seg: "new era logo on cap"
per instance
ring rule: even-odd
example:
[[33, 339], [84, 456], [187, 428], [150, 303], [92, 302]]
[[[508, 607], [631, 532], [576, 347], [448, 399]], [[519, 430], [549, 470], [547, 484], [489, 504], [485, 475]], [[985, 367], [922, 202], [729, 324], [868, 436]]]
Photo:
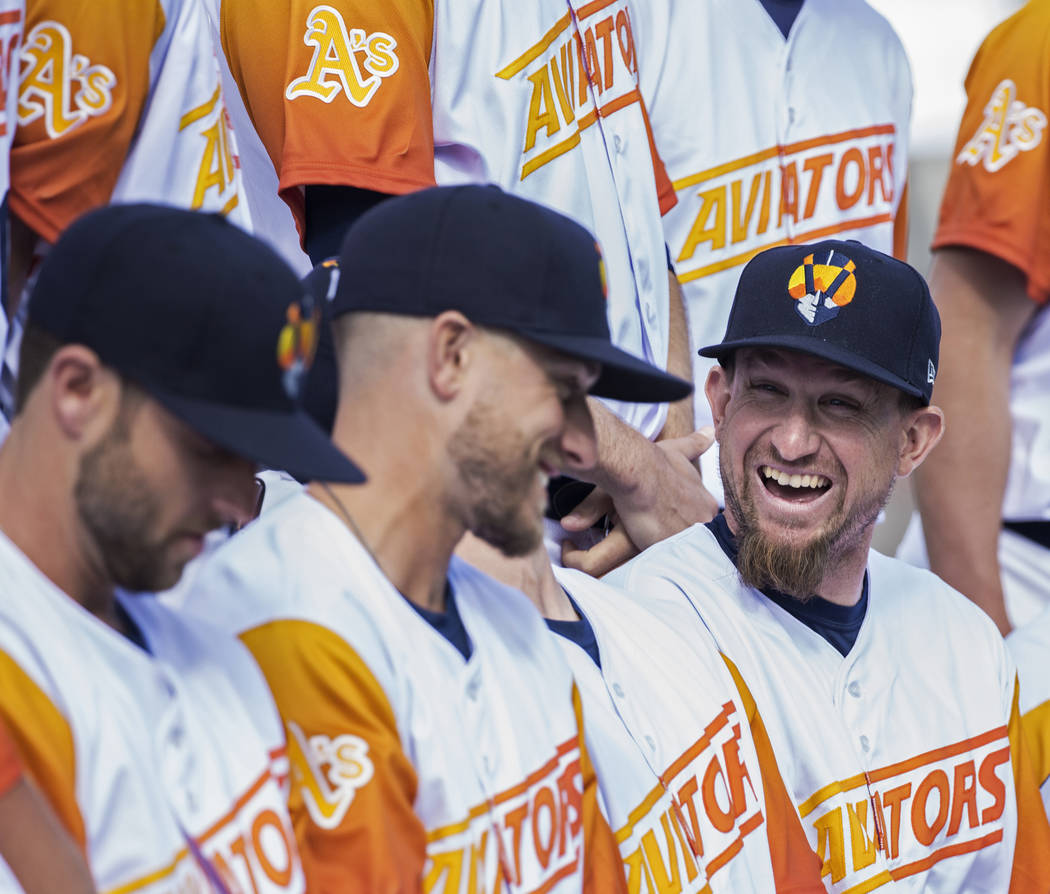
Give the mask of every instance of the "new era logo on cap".
[[932, 359], [928, 360], [927, 377], [927, 384], [933, 384], [935, 380], [936, 375], [936, 371], [935, 366]]

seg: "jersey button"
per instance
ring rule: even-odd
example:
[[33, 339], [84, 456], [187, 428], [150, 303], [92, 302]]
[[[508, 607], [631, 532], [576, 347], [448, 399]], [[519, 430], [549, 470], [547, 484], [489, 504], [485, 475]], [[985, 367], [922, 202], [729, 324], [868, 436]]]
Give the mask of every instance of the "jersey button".
[[847, 690], [850, 695], [856, 698], [859, 698], [861, 694], [861, 689], [860, 685], [857, 681], [853, 681], [848, 685]]
[[622, 154], [624, 150], [623, 148], [624, 144], [622, 137], [618, 134], [616, 134], [613, 141], [615, 150], [618, 154]]
[[870, 743], [868, 739], [864, 734], [860, 738], [860, 743], [861, 747], [864, 752], [868, 752], [870, 749]]
[[646, 735], [645, 740], [651, 751], [655, 752], [656, 748], [656, 744], [654, 738], [650, 735]]
[[622, 687], [619, 683], [614, 683], [612, 688], [615, 695], [619, 698], [624, 698], [624, 691]]

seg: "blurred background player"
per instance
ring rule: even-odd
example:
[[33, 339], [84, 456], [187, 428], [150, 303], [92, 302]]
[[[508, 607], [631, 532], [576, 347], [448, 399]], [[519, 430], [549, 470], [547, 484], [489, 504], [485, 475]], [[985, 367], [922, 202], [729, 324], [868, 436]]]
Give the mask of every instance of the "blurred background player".
[[1050, 319], [1044, 309], [1050, 294], [1050, 206], [1044, 199], [1050, 180], [1050, 137], [1047, 133], [1050, 96], [1043, 49], [1050, 46], [1050, 14], [1045, 3], [1031, 2], [992, 31], [974, 59], [966, 81], [968, 105], [961, 124], [934, 244], [931, 288], [944, 324], [943, 361], [935, 395], [953, 419], [943, 443], [915, 480], [922, 527], [913, 525], [899, 555], [921, 563], [925, 547], [931, 569], [971, 598], [994, 619], [1004, 633], [1031, 620], [1050, 603], [1050, 420], [1047, 410], [1050, 392]]
[[[10, 223], [8, 210], [9, 166], [10, 145], [17, 125], [18, 85], [20, 63], [20, 53], [24, 19], [24, 0], [4, 0], [0, 5], [0, 113], [2, 120], [0, 127], [0, 359], [6, 346], [9, 330], [8, 315], [7, 276], [10, 247]], [[7, 432], [10, 402], [5, 412], [3, 394], [11, 394], [12, 382], [3, 382], [4, 369], [0, 363], [0, 441]]]
[[[808, 242], [831, 236], [858, 241], [904, 258], [908, 135], [912, 96], [911, 74], [903, 46], [890, 25], [863, 0], [638, 0], [633, 23], [638, 57], [639, 85], [652, 122], [653, 134], [679, 200], [663, 218], [667, 242], [685, 299], [692, 345], [700, 346], [718, 340], [724, 331], [741, 267], [760, 250], [779, 244]], [[701, 458], [704, 485], [721, 502], [717, 444]], [[693, 397], [697, 427], [711, 423], [710, 409], [699, 388]], [[703, 383], [713, 361], [693, 355], [694, 382]]]
[[83, 856], [32, 783], [26, 779], [14, 745], [0, 722], [0, 858], [8, 865], [25, 894], [51, 894], [58, 891], [74, 894], [93, 894], [95, 887]]
[[[288, 767], [284, 735], [265, 681], [246, 649], [204, 622], [189, 623], [162, 608], [149, 593], [174, 585], [210, 530], [248, 517], [256, 496], [254, 473], [256, 462], [333, 480], [360, 480], [360, 473], [298, 408], [294, 396], [311, 358], [310, 304], [295, 276], [271, 250], [220, 217], [150, 205], [120, 205], [97, 210], [69, 227], [46, 257], [35, 286], [22, 347], [17, 410], [0, 461], [0, 711], [30, 775], [88, 861], [99, 890], [141, 889], [156, 882], [178, 889], [303, 892], [303, 878], [281, 786]], [[17, 891], [0, 863], [0, 889]]]
[[717, 360], [705, 384], [720, 444], [726, 514], [660, 543], [610, 576], [643, 600], [688, 598], [750, 689], [830, 890], [873, 888], [894, 880], [904, 888], [934, 892], [1041, 891], [1050, 888], [1050, 833], [1020, 722], [1016, 673], [996, 628], [984, 614], [934, 575], [869, 549], [875, 523], [896, 479], [910, 474], [934, 447], [942, 431], [943, 414], [930, 404], [940, 327], [928, 287], [915, 270], [857, 242], [828, 241], [763, 251], [744, 267], [723, 341], [701, 350]]
[[[674, 200], [654, 143], [639, 92], [632, 3], [588, 4], [556, 0], [525, 4], [513, 2], [399, 2], [380, 4], [350, 0], [322, 4], [309, 0], [221, 0], [217, 17], [223, 48], [251, 119], [277, 170], [281, 195], [294, 211], [306, 249], [314, 264], [336, 253], [347, 228], [362, 212], [387, 197], [438, 184], [488, 182], [564, 213], [595, 234], [606, 268], [608, 323], [615, 345], [688, 379], [689, 349], [678, 283], [669, 273], [660, 216]], [[620, 514], [645, 512], [633, 531], [657, 530], [661, 536], [709, 516], [715, 510], [694, 485], [695, 470], [675, 453], [653, 448], [648, 439], [686, 436], [694, 430], [688, 402], [673, 406], [608, 402], [612, 412], [596, 401], [591, 403], [599, 440], [602, 481], [623, 504]], [[576, 554], [573, 561], [595, 572], [611, 567], [636, 550], [623, 527], [596, 555]], [[595, 495], [585, 527], [612, 510], [608, 499]], [[553, 523], [548, 528], [556, 561], [565, 531]], [[573, 488], [559, 503], [566, 512], [588, 489]], [[631, 439], [630, 426], [645, 437]]]
[[252, 224], [241, 184], [237, 149], [224, 103], [216, 44], [202, 0], [165, 0], [137, 5], [133, 14], [121, 3], [84, 4], [73, 0], [30, 0], [27, 9], [17, 93], [17, 130], [13, 130], [10, 177], [11, 255], [7, 275], [7, 308], [12, 327], [8, 335], [0, 399], [4, 415], [10, 418], [22, 320], [19, 305], [26, 285], [48, 248], [70, 223], [89, 210], [113, 202], [155, 201], [189, 209], [218, 212], [248, 231]]
[[600, 259], [592, 235], [564, 216], [488, 185], [428, 189], [388, 200], [361, 216], [343, 242], [332, 308], [339, 369], [339, 404], [332, 438], [360, 456], [370, 480], [353, 488], [318, 482], [267, 512], [217, 552], [201, 572], [185, 607], [238, 632], [266, 673], [289, 733], [294, 783], [290, 803], [311, 887], [343, 891], [458, 889], [470, 877], [487, 891], [506, 883], [518, 890], [620, 891], [624, 877], [611, 833], [598, 808], [597, 789], [583, 742], [579, 700], [568, 667], [529, 600], [451, 555], [467, 529], [511, 555], [540, 547], [547, 480], [564, 467], [584, 468], [594, 463], [595, 443], [586, 397], [589, 392], [630, 401], [687, 397], [689, 385], [612, 346], [604, 313]]

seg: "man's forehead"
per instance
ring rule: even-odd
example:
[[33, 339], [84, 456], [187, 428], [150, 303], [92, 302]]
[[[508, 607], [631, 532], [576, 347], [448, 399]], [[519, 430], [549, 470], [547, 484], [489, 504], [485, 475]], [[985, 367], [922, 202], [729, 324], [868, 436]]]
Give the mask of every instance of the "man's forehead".
[[601, 366], [597, 361], [578, 358], [552, 348], [532, 342], [526, 342], [532, 355], [551, 377], [560, 380], [572, 380], [583, 390], [588, 390], [599, 377]]
[[740, 348], [736, 353], [736, 362], [745, 364], [750, 367], [767, 368], [771, 370], [788, 372], [793, 371], [822, 374], [843, 383], [852, 383], [877, 388], [881, 383], [862, 373], [821, 357], [803, 352], [789, 349], [766, 347]]

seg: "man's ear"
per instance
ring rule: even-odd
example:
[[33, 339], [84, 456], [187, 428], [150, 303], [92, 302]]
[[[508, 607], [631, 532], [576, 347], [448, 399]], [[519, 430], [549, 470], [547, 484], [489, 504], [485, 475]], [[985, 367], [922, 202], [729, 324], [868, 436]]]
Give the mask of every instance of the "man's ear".
[[897, 473], [899, 477], [906, 477], [921, 464], [943, 435], [945, 427], [944, 413], [939, 407], [931, 405], [914, 410], [905, 417], [902, 431]]
[[462, 390], [469, 367], [474, 362], [480, 332], [467, 318], [457, 311], [445, 311], [432, 320], [428, 331], [427, 352], [428, 377], [432, 390], [443, 402], [455, 398]]
[[118, 375], [104, 366], [92, 350], [82, 345], [73, 344], [61, 347], [54, 354], [44, 374], [52, 414], [59, 429], [71, 440], [92, 439], [108, 430], [120, 407], [121, 383]]
[[729, 373], [721, 364], [715, 364], [709, 371], [705, 384], [705, 393], [712, 411], [712, 418], [717, 434], [725, 417], [727, 405], [731, 396], [731, 383]]

